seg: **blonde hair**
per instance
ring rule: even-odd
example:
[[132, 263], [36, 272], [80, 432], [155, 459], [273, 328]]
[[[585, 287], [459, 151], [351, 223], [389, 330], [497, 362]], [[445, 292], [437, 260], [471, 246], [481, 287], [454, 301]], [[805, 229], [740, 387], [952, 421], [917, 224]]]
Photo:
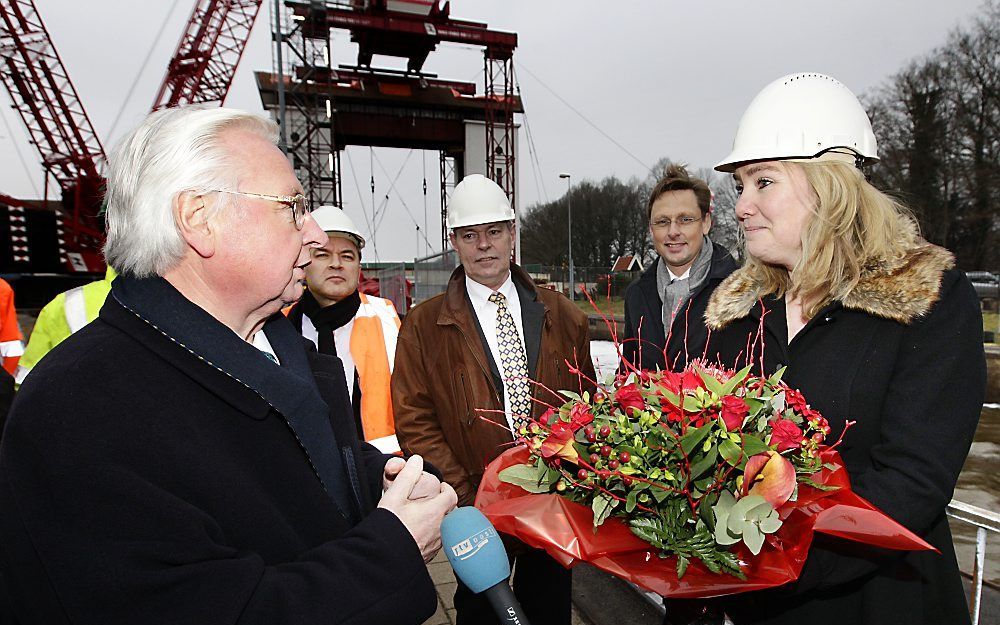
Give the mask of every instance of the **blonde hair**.
[[760, 284], [762, 293], [773, 293], [780, 297], [787, 294], [803, 302], [805, 315], [811, 319], [829, 301], [844, 299], [858, 283], [863, 271], [885, 261], [899, 260], [920, 241], [916, 222], [907, 208], [869, 184], [859, 170], [850, 164], [833, 161], [780, 163], [784, 168], [801, 167], [813, 195], [812, 213], [801, 233], [802, 255], [790, 274], [785, 267], [767, 264], [748, 253], [744, 270]]

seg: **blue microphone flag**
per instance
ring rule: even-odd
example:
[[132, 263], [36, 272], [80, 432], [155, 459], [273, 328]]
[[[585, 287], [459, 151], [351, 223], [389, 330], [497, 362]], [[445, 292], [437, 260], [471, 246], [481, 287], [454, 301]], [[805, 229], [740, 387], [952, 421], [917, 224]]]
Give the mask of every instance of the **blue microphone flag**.
[[485, 516], [475, 507], [460, 507], [446, 515], [441, 526], [442, 543], [448, 559], [456, 574], [473, 593], [480, 593], [502, 581], [506, 581], [510, 575], [510, 566], [505, 549], [496, 530]]

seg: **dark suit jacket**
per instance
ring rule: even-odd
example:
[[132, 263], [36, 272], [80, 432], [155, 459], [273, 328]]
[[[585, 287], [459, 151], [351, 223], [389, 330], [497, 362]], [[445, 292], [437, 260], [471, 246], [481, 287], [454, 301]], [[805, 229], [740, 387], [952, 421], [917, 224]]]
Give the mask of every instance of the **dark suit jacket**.
[[[342, 367], [336, 358], [312, 353], [306, 368], [281, 375], [314, 376], [329, 417], [329, 450], [316, 450], [316, 441], [306, 441], [292, 415], [283, 415], [257, 391], [173, 341], [110, 297], [97, 320], [59, 346], [32, 372], [15, 401], [0, 456], [0, 570], [18, 621], [43, 624], [257, 623], [420, 623], [435, 611], [435, 592], [416, 543], [395, 514], [373, 507], [380, 493], [381, 471], [387, 458], [355, 438]], [[302, 346], [274, 345], [282, 362], [307, 362]], [[282, 317], [267, 323], [287, 324]]]
[[657, 258], [625, 291], [625, 332], [622, 347], [623, 358], [635, 366], [650, 370], [661, 369], [679, 370], [685, 367], [689, 359], [700, 358], [703, 353], [708, 335], [703, 318], [709, 298], [720, 282], [737, 269], [737, 264], [728, 250], [717, 242], [714, 246], [709, 274], [703, 283], [680, 308], [673, 322], [669, 344], [662, 318], [662, 302], [656, 285]]

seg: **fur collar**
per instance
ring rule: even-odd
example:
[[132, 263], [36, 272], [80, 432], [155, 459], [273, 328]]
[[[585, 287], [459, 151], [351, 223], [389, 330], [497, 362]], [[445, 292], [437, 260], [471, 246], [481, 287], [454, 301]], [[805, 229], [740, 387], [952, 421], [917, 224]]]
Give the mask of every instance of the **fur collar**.
[[[879, 317], [907, 324], [925, 315], [938, 300], [942, 274], [955, 266], [954, 256], [947, 250], [919, 239], [902, 258], [874, 263], [863, 269], [859, 282], [840, 303], [844, 308], [861, 311]], [[712, 295], [705, 314], [707, 327], [717, 330], [736, 320], [747, 316], [758, 300], [767, 295], [760, 284], [748, 275], [745, 268], [740, 268], [721, 283]]]

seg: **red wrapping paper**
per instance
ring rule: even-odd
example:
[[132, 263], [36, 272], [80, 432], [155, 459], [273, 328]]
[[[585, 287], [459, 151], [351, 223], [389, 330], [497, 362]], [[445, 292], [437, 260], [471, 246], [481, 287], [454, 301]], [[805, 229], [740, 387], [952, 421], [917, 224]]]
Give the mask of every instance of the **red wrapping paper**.
[[755, 557], [740, 542], [733, 549], [744, 564], [745, 581], [726, 574], [714, 574], [696, 559], [692, 560], [683, 578], [678, 581], [675, 557], [659, 558], [656, 549], [635, 536], [621, 519], [611, 516], [594, 532], [592, 509], [555, 494], [530, 494], [517, 486], [499, 481], [498, 473], [509, 466], [531, 463], [530, 453], [523, 444], [505, 452], [487, 467], [475, 503], [499, 531], [512, 535], [530, 546], [543, 549], [567, 568], [583, 561], [658, 594], [675, 598], [705, 598], [775, 587], [798, 579], [815, 531], [885, 548], [905, 550], [935, 550], [932, 546], [851, 491], [847, 472], [838, 453], [828, 449], [822, 452], [823, 462], [836, 468], [824, 468], [812, 476], [813, 481], [823, 485], [840, 486], [838, 490], [824, 491], [800, 483], [797, 501], [785, 503], [778, 511], [783, 523], [778, 532], [767, 536], [764, 549]]

